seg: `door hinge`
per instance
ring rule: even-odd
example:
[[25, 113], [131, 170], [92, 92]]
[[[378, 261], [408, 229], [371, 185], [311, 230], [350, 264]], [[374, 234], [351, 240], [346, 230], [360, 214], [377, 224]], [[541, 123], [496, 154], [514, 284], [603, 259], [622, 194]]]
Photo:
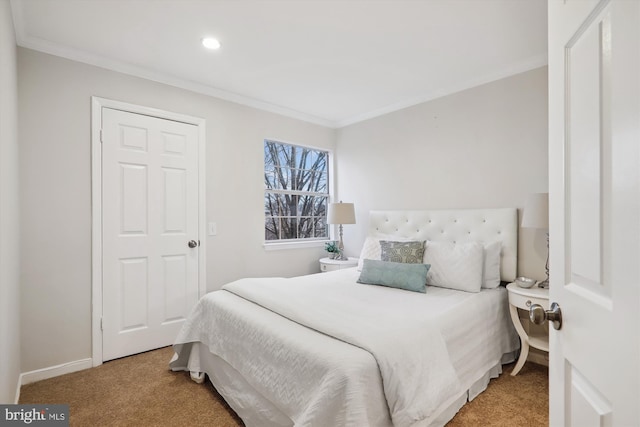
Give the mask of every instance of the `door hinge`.
[[100, 142], [103, 143], [103, 130], [101, 129], [99, 133], [100, 135]]
[[100, 321], [100, 328], [102, 332], [104, 330], [103, 325], [103, 318], [101, 318]]

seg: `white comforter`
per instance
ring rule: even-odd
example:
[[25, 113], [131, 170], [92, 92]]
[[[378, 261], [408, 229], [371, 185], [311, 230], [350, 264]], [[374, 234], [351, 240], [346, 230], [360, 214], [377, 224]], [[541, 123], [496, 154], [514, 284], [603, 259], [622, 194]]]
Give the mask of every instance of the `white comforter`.
[[430, 325], [430, 313], [424, 311], [424, 295], [405, 291], [364, 285], [353, 282], [328, 282], [318, 275], [292, 279], [243, 279], [224, 286], [223, 289], [260, 305], [298, 323], [369, 351], [377, 361], [383, 381], [384, 391], [394, 426], [412, 426], [430, 416], [439, 405], [460, 391], [460, 385], [449, 359], [446, 346], [439, 331]]
[[[208, 294], [199, 302], [176, 341], [176, 351], [180, 357], [172, 362], [172, 369], [185, 369], [186, 343], [201, 342], [240, 373], [256, 391], [269, 399], [298, 426], [326, 425], [328, 413], [333, 417], [330, 424], [352, 426], [389, 424], [389, 414], [395, 426], [429, 425], [442, 407], [462, 393], [476, 378], [464, 371], [469, 358], [464, 351], [457, 351], [450, 356], [442, 336], [443, 330], [448, 342], [457, 341], [460, 328], [450, 308], [459, 304], [467, 313], [480, 306], [486, 311], [488, 302], [471, 303], [472, 294], [429, 287], [426, 295], [412, 292], [354, 283], [358, 273], [344, 271], [289, 279], [244, 279], [225, 286], [222, 290]], [[349, 346], [304, 328], [293, 329], [297, 336], [289, 340], [282, 335], [273, 343], [273, 329], [285, 320], [280, 316], [353, 345]], [[255, 303], [280, 315], [272, 315], [273, 328], [268, 325], [246, 329], [242, 316], [251, 315]], [[482, 357], [483, 364], [494, 366], [502, 352], [513, 349], [508, 335], [496, 346], [485, 347], [493, 354]], [[322, 358], [331, 354], [332, 360], [311, 360], [315, 352], [304, 347], [304, 342], [313, 342], [314, 347], [323, 341]], [[487, 336], [478, 336], [478, 340], [486, 342]], [[442, 322], [443, 317], [451, 317], [452, 321]]]

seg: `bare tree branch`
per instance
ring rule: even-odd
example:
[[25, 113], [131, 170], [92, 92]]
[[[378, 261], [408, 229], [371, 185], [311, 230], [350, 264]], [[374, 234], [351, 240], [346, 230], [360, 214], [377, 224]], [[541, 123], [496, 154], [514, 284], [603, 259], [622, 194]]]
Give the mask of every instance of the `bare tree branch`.
[[[322, 237], [326, 237], [326, 205], [328, 200], [327, 187], [327, 161], [328, 153], [303, 147], [279, 143], [265, 140], [265, 239], [288, 239]], [[318, 195], [308, 195], [314, 192]], [[268, 190], [277, 190], [272, 192]]]

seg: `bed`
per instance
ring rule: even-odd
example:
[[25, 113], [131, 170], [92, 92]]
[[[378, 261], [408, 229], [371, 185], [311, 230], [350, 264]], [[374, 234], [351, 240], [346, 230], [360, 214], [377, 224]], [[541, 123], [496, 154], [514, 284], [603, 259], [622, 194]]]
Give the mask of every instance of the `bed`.
[[[485, 390], [490, 380], [502, 373], [502, 365], [514, 361], [520, 343], [509, 317], [506, 289], [498, 283], [515, 280], [517, 259], [517, 211], [513, 209], [482, 209], [476, 210], [401, 211], [372, 211], [359, 267], [293, 278], [253, 278], [236, 281], [204, 296], [197, 304], [174, 344], [175, 355], [170, 363], [171, 370], [188, 370], [195, 381], [203, 381], [206, 375], [230, 406], [248, 426], [441, 426], [446, 424], [464, 404]], [[379, 249], [383, 241], [403, 247], [426, 241], [423, 262], [429, 264], [429, 283], [424, 292], [358, 283], [374, 267], [400, 264], [378, 261], [391, 253]], [[393, 274], [392, 281], [404, 275], [404, 263], [400, 274]]]

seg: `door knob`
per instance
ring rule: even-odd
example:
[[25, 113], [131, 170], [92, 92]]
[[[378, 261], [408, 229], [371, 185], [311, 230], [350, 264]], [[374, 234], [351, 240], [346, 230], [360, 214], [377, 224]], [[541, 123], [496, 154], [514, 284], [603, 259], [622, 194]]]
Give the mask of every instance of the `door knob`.
[[556, 330], [560, 330], [562, 325], [562, 316], [560, 306], [555, 302], [553, 302], [550, 307], [550, 310], [545, 310], [542, 306], [538, 304], [532, 304], [529, 310], [529, 315], [531, 322], [538, 325], [542, 324], [546, 321], [550, 321]]
[[198, 246], [198, 242], [194, 240], [190, 240], [188, 243], [189, 248], [196, 248], [194, 247]]

